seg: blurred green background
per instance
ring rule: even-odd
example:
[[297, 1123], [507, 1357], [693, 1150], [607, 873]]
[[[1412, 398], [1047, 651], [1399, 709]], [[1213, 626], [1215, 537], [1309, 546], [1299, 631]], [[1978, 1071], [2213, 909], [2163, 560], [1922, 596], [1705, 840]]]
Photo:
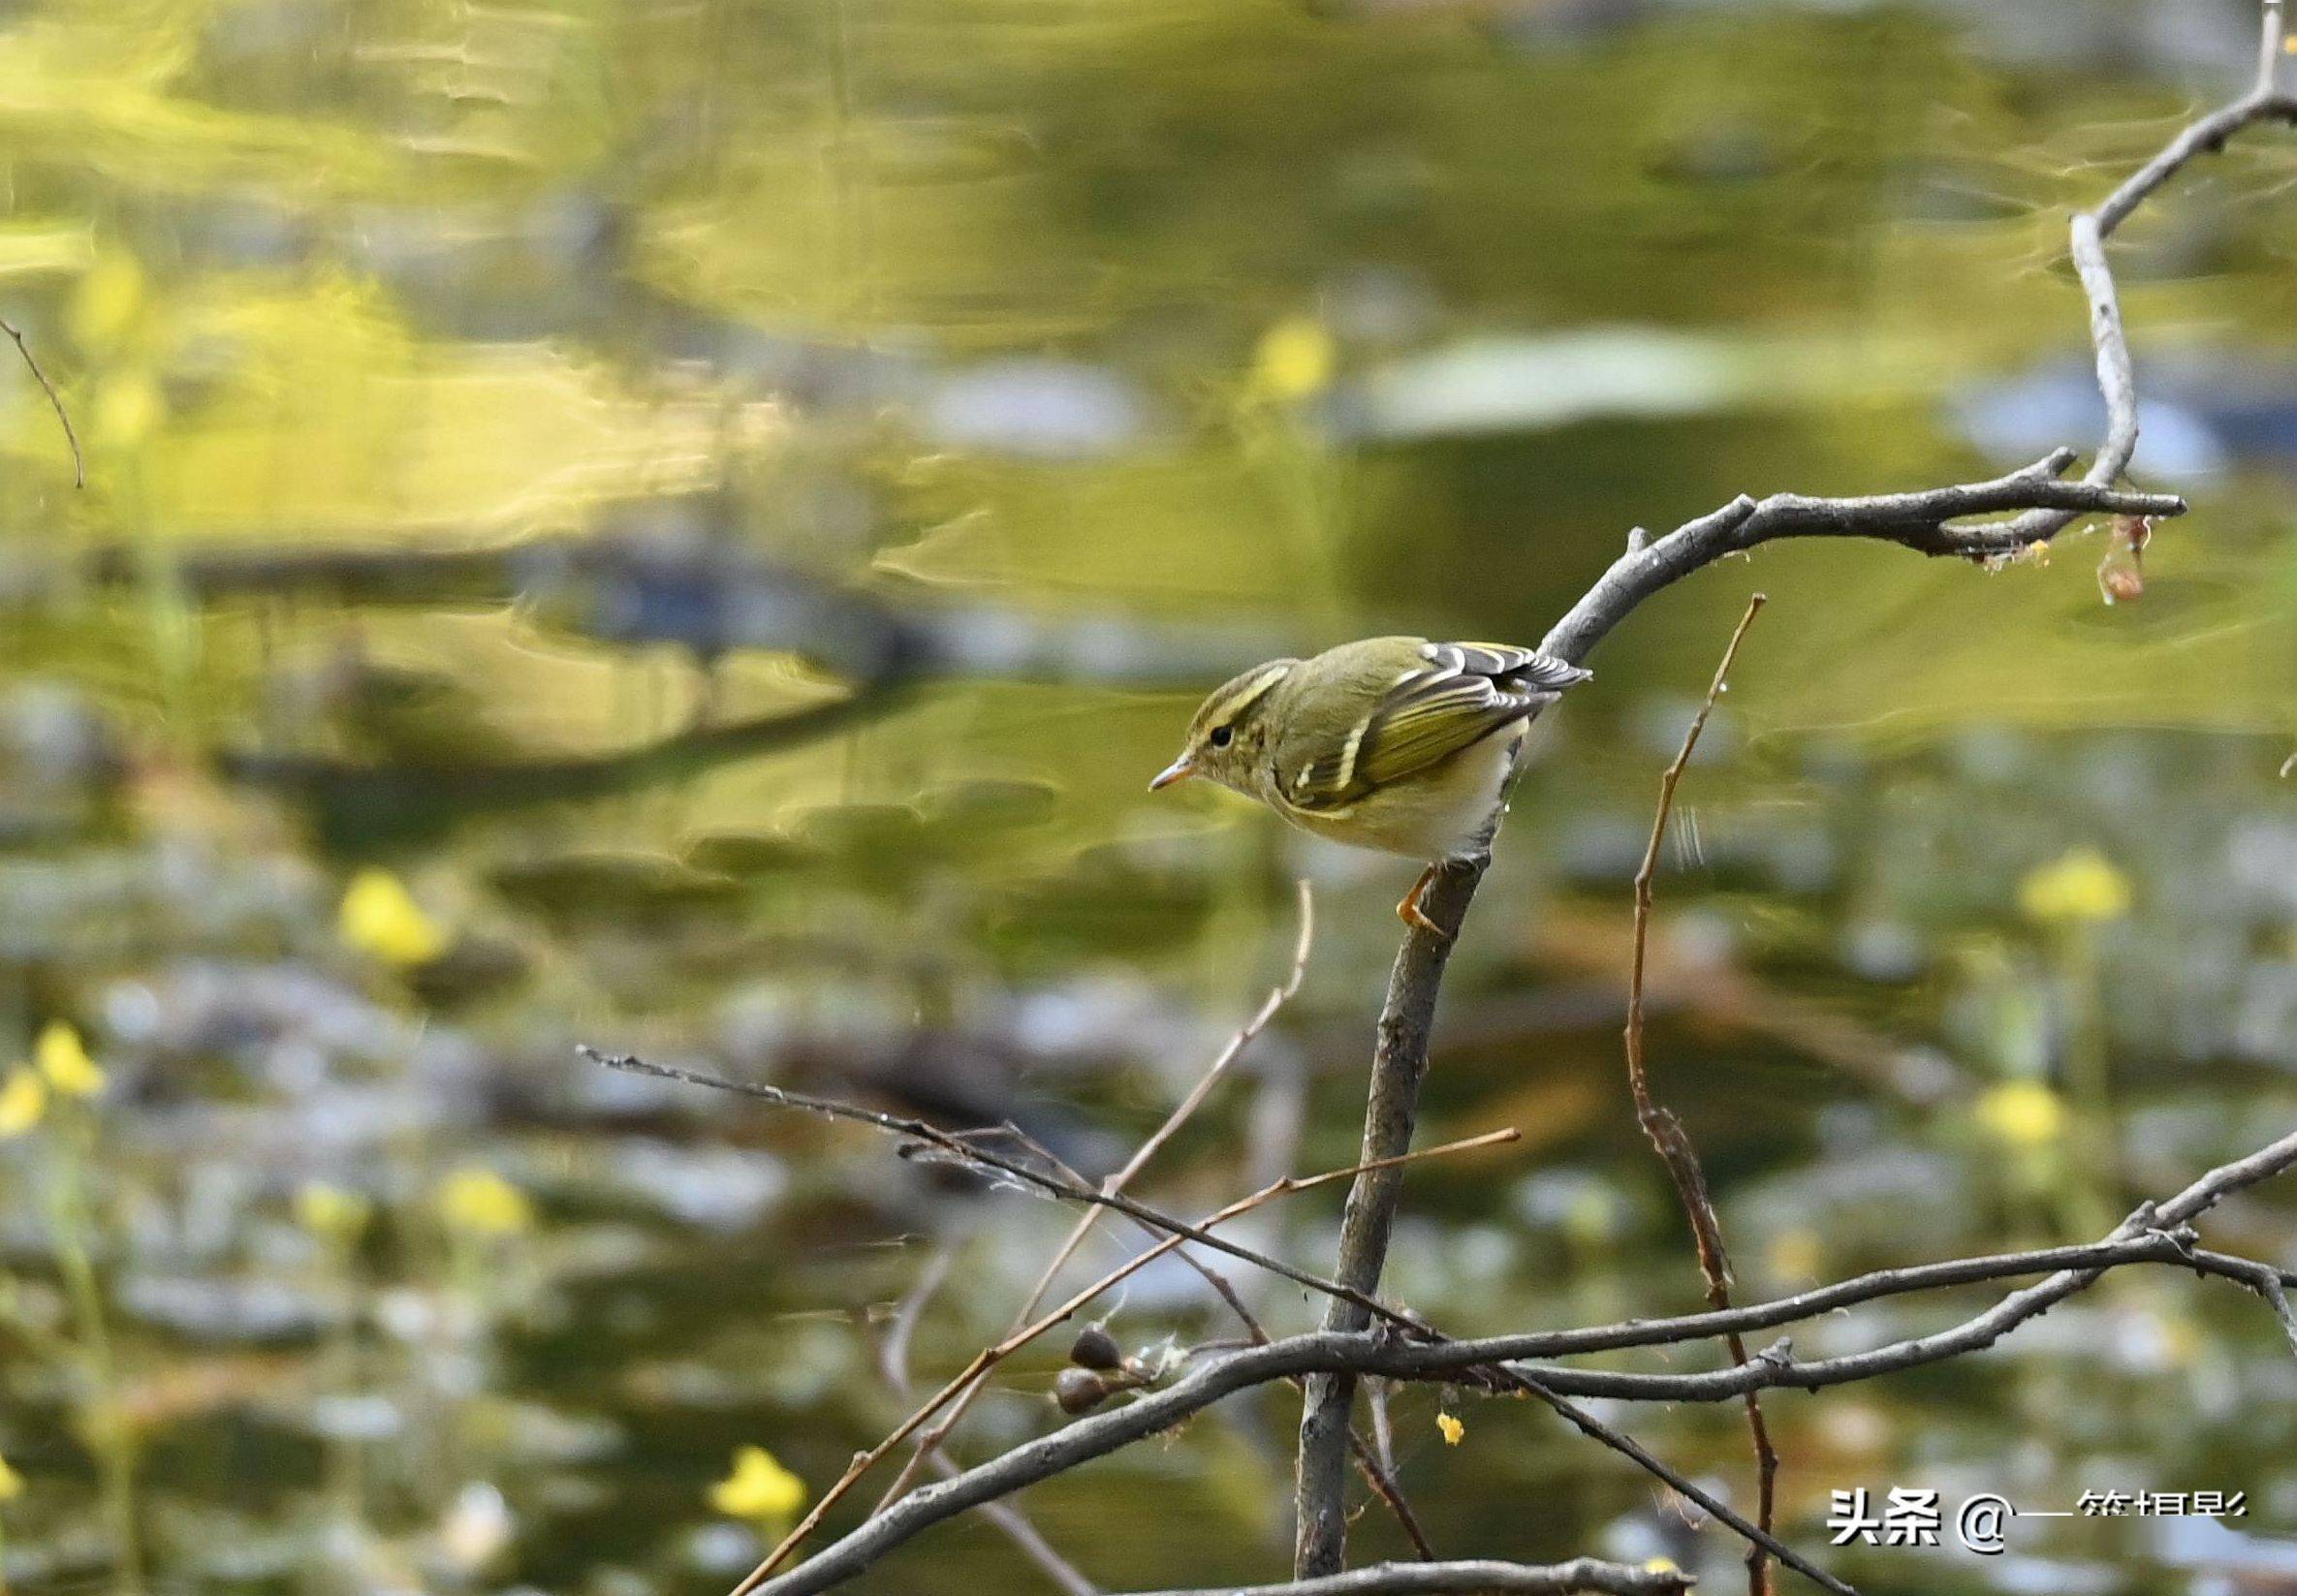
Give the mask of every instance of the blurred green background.
[[[14, 1590], [712, 1592], [906, 1409], [880, 1354], [908, 1299], [907, 1373], [929, 1390], [1011, 1319], [1069, 1216], [896, 1158], [881, 1140], [582, 1063], [580, 1042], [1024, 1132], [1095, 1177], [1122, 1162], [1287, 968], [1299, 875], [1317, 884], [1317, 938], [1302, 990], [1137, 1189], [1178, 1210], [1350, 1159], [1404, 863], [1314, 847], [1239, 801], [1145, 791], [1205, 687], [1251, 660], [1385, 630], [1533, 642], [1624, 543], [1746, 491], [1865, 492], [1990, 475], [2100, 429], [2063, 222], [2249, 74], [2255, 14], [2240, 0], [1807, 5], [1644, 0], [693, 0], [684, 4], [20, 0], [0, 6], [0, 306], [57, 384], [86, 450], [86, 486], [30, 373], [0, 358], [0, 1573]], [[1652, 1070], [1705, 1151], [1746, 1300], [1868, 1267], [2098, 1235], [2130, 1206], [2283, 1131], [2297, 1095], [2297, 186], [2286, 138], [2265, 129], [2183, 174], [2115, 243], [2148, 427], [2134, 478], [2193, 501], [2147, 550], [2142, 598], [2101, 602], [2102, 531], [1992, 574], [1875, 546], [1783, 545], [1706, 572], [1639, 610], [1549, 727], [1447, 989], [1424, 1141], [1519, 1125], [1523, 1143], [1416, 1170], [1389, 1288], [1460, 1333], [1687, 1310], [1700, 1291], [1681, 1215], [1628, 1111], [1619, 1050], [1632, 874], [1662, 768], [1751, 589], [1772, 595], [1683, 794], [1654, 932]], [[1788, 1538], [1820, 1550], [1830, 1490], [1905, 1486], [2062, 1510], [2086, 1489], [2247, 1490], [2246, 1518], [2019, 1521], [2001, 1559], [1903, 1548], [1829, 1554], [1869, 1591], [2297, 1591], [2297, 1365], [2257, 1303], [2166, 1272], [2113, 1280], [1979, 1359], [1772, 1405]], [[1466, 1434], [1446, 1447], [1431, 1389], [1390, 1400], [1397, 1468], [1448, 1555], [1672, 1557], [1731, 1589], [1737, 1548], [1538, 1411], [1451, 1397]], [[1104, 1589], [1276, 1577], [1287, 1561], [1292, 1395], [1275, 1390], [1028, 1493], [1018, 1505]], [[994, 1527], [968, 1519], [904, 1549], [855, 1589], [1055, 1588]], [[1144, 1272], [1107, 1306], [1128, 1350], [1233, 1335], [1199, 1278], [1176, 1267]], [[1736, 1409], [1605, 1412], [1742, 1504], [1750, 1484]], [[953, 1445], [966, 1460], [1054, 1425], [1052, 1344], [1006, 1366]], [[1797, 1330], [1809, 1356], [1945, 1324], [1990, 1291], [1876, 1305]], [[1339, 1205], [1326, 1189], [1255, 1215], [1249, 1239], [1326, 1267]], [[2225, 1245], [2292, 1264], [2288, 1194], [2261, 1191], [2209, 1221]], [[1296, 1288], [1237, 1275], [1273, 1330], [1313, 1322]], [[1356, 1524], [1360, 1556], [1403, 1549], [1376, 1503]], [[1071, 1278], [1140, 1244], [1109, 1227]]]

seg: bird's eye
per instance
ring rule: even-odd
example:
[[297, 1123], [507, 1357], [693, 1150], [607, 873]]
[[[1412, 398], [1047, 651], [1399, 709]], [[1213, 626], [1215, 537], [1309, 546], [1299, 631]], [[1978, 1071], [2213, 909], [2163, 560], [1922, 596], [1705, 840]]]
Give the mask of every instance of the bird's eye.
[[1218, 748], [1228, 746], [1234, 738], [1233, 727], [1225, 724], [1212, 730], [1208, 739], [1211, 746]]

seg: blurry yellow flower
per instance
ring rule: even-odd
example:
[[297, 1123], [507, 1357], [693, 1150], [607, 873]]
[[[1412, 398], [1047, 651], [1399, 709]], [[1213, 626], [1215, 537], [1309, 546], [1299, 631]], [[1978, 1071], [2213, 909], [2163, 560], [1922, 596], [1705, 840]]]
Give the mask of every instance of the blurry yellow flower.
[[295, 1209], [298, 1222], [312, 1234], [345, 1246], [359, 1239], [371, 1215], [371, 1203], [364, 1197], [325, 1182], [307, 1182], [296, 1193]]
[[70, 307], [69, 322], [74, 339], [89, 352], [101, 352], [118, 344], [143, 313], [147, 300], [144, 274], [137, 258], [125, 252], [108, 252], [80, 277]]
[[423, 911], [397, 877], [377, 867], [361, 870], [350, 883], [340, 905], [338, 927], [341, 938], [351, 948], [393, 966], [410, 967], [428, 963], [443, 954], [448, 940], [438, 924]]
[[0, 1457], [0, 1502], [14, 1500], [22, 1494], [25, 1485], [21, 1475], [11, 1466], [4, 1457]]
[[2128, 879], [2097, 851], [2081, 847], [2051, 863], [2032, 869], [2021, 880], [2018, 891], [2019, 909], [2030, 919], [2046, 925], [2070, 925], [2117, 920], [2129, 912], [2131, 894]]
[[804, 1484], [761, 1446], [745, 1445], [736, 1451], [731, 1475], [709, 1487], [708, 1500], [716, 1511], [731, 1517], [768, 1522], [787, 1521], [804, 1503], [807, 1493]]
[[1656, 1574], [1671, 1574], [1680, 1572], [1680, 1566], [1672, 1559], [1662, 1555], [1650, 1557], [1642, 1566], [1646, 1572]]
[[1465, 1428], [1463, 1421], [1451, 1413], [1438, 1411], [1435, 1421], [1446, 1446], [1459, 1446], [1463, 1439]]
[[149, 373], [136, 369], [105, 379], [97, 389], [92, 405], [91, 437], [111, 448], [130, 449], [145, 441], [164, 422], [167, 408], [165, 396], [156, 379]]
[[531, 1201], [520, 1189], [490, 1170], [472, 1165], [449, 1174], [439, 1185], [434, 1199], [441, 1219], [451, 1230], [478, 1236], [502, 1237], [522, 1234], [534, 1228], [535, 1214]]
[[98, 1094], [106, 1084], [103, 1071], [91, 1060], [77, 1030], [67, 1022], [53, 1021], [43, 1030], [35, 1044], [34, 1062], [48, 1087], [60, 1096], [86, 1098]]
[[1254, 353], [1250, 388], [1262, 396], [1290, 402], [1315, 395], [1331, 385], [1337, 361], [1336, 344], [1323, 323], [1313, 316], [1298, 315], [1279, 320], [1263, 334]]
[[2062, 1099], [2048, 1086], [2033, 1080], [2013, 1080], [1992, 1087], [1977, 1100], [1974, 1112], [1980, 1126], [1997, 1139], [2015, 1147], [2033, 1148], [2052, 1143], [2063, 1134], [2066, 1112]]
[[45, 1114], [47, 1102], [47, 1090], [38, 1074], [26, 1067], [17, 1067], [0, 1084], [0, 1139], [21, 1135], [36, 1127]]

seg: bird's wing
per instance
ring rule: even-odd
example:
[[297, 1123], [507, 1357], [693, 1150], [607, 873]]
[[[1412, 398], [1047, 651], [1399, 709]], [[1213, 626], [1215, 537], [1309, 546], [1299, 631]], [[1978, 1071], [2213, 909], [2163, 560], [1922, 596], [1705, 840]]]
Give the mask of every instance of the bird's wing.
[[1419, 662], [1396, 680], [1357, 729], [1322, 739], [1325, 746], [1303, 750], [1278, 750], [1278, 777], [1284, 797], [1298, 808], [1329, 811], [1346, 808], [1372, 789], [1428, 768], [1514, 722], [1526, 719], [1590, 673], [1531, 649], [1473, 642], [1427, 643], [1419, 651]]

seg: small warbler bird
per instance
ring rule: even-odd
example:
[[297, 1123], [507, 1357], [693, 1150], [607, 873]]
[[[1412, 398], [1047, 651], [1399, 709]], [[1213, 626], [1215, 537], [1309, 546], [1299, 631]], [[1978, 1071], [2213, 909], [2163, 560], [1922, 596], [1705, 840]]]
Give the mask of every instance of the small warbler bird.
[[1342, 644], [1307, 659], [1275, 659], [1244, 672], [1208, 696], [1191, 721], [1180, 756], [1149, 783], [1151, 792], [1198, 775], [1262, 801], [1301, 829], [1346, 843], [1420, 859], [1429, 865], [1397, 910], [1404, 923], [1445, 935], [1420, 909], [1421, 898], [1442, 864], [1470, 856], [1484, 844], [1516, 767], [1530, 719], [1591, 673], [1531, 649], [1476, 642], [1436, 642], [1414, 637], [1383, 637]]

